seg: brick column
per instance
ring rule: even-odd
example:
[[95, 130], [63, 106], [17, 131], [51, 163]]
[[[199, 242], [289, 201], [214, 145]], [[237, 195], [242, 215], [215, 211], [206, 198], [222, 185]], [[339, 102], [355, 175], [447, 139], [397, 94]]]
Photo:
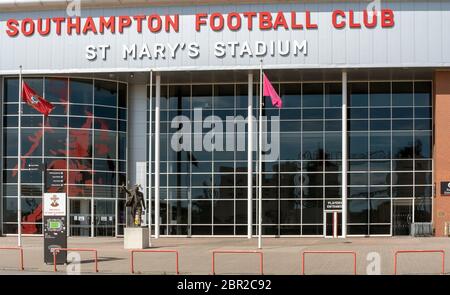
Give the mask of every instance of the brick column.
[[445, 222], [450, 222], [450, 196], [441, 196], [441, 182], [446, 181], [450, 181], [450, 71], [438, 71], [435, 73], [434, 86], [434, 154], [434, 174], [435, 194], [433, 212], [434, 224], [436, 232], [436, 236], [443, 236], [445, 229]]

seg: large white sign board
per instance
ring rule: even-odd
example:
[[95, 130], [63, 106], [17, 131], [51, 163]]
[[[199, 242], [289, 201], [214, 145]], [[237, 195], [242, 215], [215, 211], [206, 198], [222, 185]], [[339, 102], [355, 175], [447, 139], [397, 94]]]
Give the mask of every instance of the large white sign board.
[[[82, 9], [80, 18], [69, 19], [65, 10], [38, 11], [0, 12], [0, 42], [2, 49], [0, 56], [0, 74], [18, 74], [19, 65], [23, 65], [24, 73], [93, 72], [158, 70], [207, 70], [259, 68], [260, 59], [264, 59], [264, 68], [320, 68], [441, 67], [450, 66], [450, 1], [411, 1], [361, 1], [310, 1], [303, 3], [191, 6], [151, 6], [124, 8]], [[373, 8], [377, 9], [376, 19], [368, 14]], [[379, 3], [380, 8], [375, 6], [370, 3]], [[383, 8], [390, 13], [382, 13]]]

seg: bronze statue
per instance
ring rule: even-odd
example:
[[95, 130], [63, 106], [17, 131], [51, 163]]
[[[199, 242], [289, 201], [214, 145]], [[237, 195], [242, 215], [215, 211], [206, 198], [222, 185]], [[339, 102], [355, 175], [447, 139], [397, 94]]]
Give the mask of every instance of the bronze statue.
[[135, 184], [133, 191], [131, 191], [126, 188], [125, 185], [122, 185], [122, 189], [130, 196], [128, 197], [126, 203], [126, 207], [131, 207], [131, 210], [133, 218], [133, 224], [136, 228], [141, 226], [141, 222], [142, 208], [146, 209], [145, 201], [144, 198], [143, 194], [139, 189], [140, 185]]

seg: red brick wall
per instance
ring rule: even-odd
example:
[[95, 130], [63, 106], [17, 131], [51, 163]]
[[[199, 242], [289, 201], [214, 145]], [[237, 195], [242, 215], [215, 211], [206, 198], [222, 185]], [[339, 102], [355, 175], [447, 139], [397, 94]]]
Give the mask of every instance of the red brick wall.
[[438, 71], [435, 73], [434, 86], [434, 91], [435, 95], [434, 100], [434, 179], [436, 194], [434, 201], [434, 205], [433, 214], [436, 233], [436, 236], [444, 236], [445, 222], [450, 222], [450, 196], [441, 196], [440, 186], [442, 181], [450, 181], [450, 71]]

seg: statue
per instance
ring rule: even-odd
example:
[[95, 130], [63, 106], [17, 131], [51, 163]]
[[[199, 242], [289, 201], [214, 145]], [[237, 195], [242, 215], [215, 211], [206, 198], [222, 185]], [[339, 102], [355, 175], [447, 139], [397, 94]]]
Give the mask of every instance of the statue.
[[136, 228], [141, 226], [141, 222], [142, 208], [146, 209], [143, 193], [139, 190], [140, 186], [140, 185], [136, 184], [133, 190], [131, 191], [126, 188], [125, 185], [122, 185], [122, 189], [130, 196], [128, 197], [126, 203], [126, 207], [131, 207], [131, 210], [133, 218], [133, 224]]

